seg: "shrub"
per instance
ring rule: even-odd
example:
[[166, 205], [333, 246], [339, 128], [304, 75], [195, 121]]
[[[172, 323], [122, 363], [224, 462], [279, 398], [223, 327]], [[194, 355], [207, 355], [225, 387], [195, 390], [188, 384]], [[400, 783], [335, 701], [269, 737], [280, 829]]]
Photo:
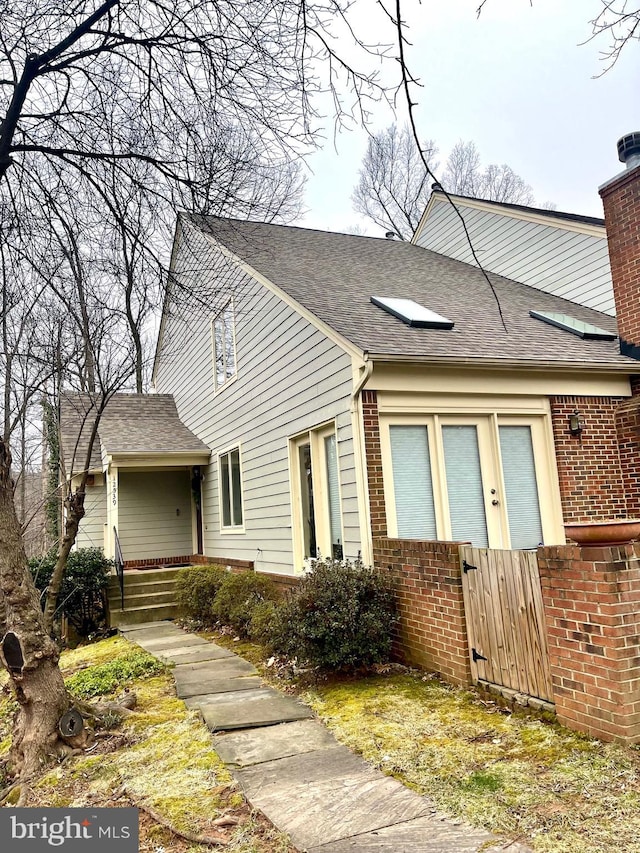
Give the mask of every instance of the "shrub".
[[254, 607], [248, 630], [249, 637], [259, 643], [270, 649], [273, 645], [273, 639], [279, 623], [278, 610], [276, 603], [270, 599], [259, 603]]
[[217, 565], [199, 565], [184, 568], [179, 571], [176, 580], [176, 596], [178, 605], [185, 616], [206, 624], [213, 621], [211, 608], [216, 595], [227, 575], [225, 568]]
[[275, 584], [267, 577], [250, 572], [244, 572], [239, 574], [227, 574], [224, 581], [217, 594], [213, 604], [212, 612], [220, 621], [232, 627], [242, 636], [247, 636], [249, 632], [249, 627], [257, 607], [267, 601], [274, 601], [277, 595]]
[[[105, 591], [113, 561], [107, 558], [100, 548], [83, 548], [72, 551], [69, 555], [58, 598], [56, 613], [65, 615], [70, 623], [81, 637], [87, 637], [106, 625]], [[56, 551], [52, 551], [42, 557], [30, 560], [29, 565], [35, 584], [41, 595], [41, 601], [44, 605], [47, 589], [55, 567], [57, 556]]]
[[387, 660], [391, 649], [391, 633], [395, 618], [394, 596], [386, 578], [377, 570], [354, 562], [316, 561], [311, 572], [302, 578], [297, 589], [293, 591], [278, 609], [272, 629], [271, 644], [274, 650], [298, 659], [300, 663], [329, 670], [352, 669]]

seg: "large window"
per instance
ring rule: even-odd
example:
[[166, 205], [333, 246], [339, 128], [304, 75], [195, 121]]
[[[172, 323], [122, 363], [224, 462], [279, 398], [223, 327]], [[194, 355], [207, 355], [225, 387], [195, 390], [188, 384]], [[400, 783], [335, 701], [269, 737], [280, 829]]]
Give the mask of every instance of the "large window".
[[214, 384], [216, 391], [236, 375], [235, 329], [233, 300], [230, 300], [220, 313], [215, 317], [212, 323], [213, 352], [214, 366]]
[[321, 557], [343, 558], [343, 541], [338, 449], [334, 424], [310, 431], [292, 440], [290, 444], [290, 458], [292, 483], [294, 550], [299, 566], [310, 559]]
[[468, 541], [478, 547], [525, 549], [537, 547], [545, 539], [545, 525], [551, 536], [555, 535], [554, 519], [545, 506], [551, 489], [547, 460], [543, 419], [494, 414], [476, 415], [389, 416], [382, 421], [383, 456], [385, 460], [385, 492], [390, 535], [412, 539]]
[[221, 530], [237, 530], [243, 527], [242, 483], [241, 472], [240, 451], [238, 447], [219, 455], [220, 489], [221, 519]]

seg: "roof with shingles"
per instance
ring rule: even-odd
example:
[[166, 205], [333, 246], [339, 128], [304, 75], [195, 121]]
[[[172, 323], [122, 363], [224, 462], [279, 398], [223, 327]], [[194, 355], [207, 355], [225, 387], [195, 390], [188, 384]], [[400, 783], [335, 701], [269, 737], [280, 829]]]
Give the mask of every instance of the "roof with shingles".
[[[98, 430], [98, 440], [94, 445], [91, 459], [90, 470], [102, 469], [101, 449], [108, 455], [147, 453], [167, 454], [180, 453], [209, 454], [211, 450], [180, 421], [173, 396], [168, 394], [154, 395], [118, 393], [110, 399], [100, 419]], [[62, 445], [67, 473], [71, 467], [75, 473], [81, 470], [85, 462], [91, 430], [95, 419], [96, 407], [90, 394], [64, 393], [61, 400], [61, 427]]]
[[[508, 363], [534, 362], [565, 364], [596, 364], [618, 368], [637, 367], [637, 362], [619, 354], [617, 341], [584, 340], [528, 316], [530, 310], [559, 312], [617, 333], [615, 318], [498, 275], [488, 273], [496, 297], [480, 269], [406, 242], [313, 230], [303, 228], [191, 215], [188, 219], [362, 351], [375, 356], [460, 361], [487, 360]], [[412, 328], [369, 302], [371, 296], [409, 298], [455, 322], [452, 330]]]

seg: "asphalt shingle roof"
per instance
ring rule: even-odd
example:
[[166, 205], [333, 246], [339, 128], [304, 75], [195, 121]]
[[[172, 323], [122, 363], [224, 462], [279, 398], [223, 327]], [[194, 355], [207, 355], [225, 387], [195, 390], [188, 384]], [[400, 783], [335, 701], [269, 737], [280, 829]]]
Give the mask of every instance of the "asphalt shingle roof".
[[[100, 447], [109, 455], [128, 453], [173, 453], [177, 452], [210, 453], [209, 448], [186, 427], [179, 418], [174, 400], [171, 395], [123, 394], [115, 394], [109, 401], [101, 418], [98, 431], [99, 441], [94, 444], [90, 468], [94, 470], [102, 468]], [[71, 460], [75, 451], [74, 470], [79, 471], [84, 463], [94, 416], [89, 394], [62, 394], [61, 407], [61, 424], [62, 444], [65, 460]]]
[[[619, 354], [618, 342], [584, 340], [528, 316], [530, 310], [559, 312], [617, 333], [615, 318], [501, 276], [488, 274], [496, 292], [507, 330], [503, 326], [495, 297], [480, 269], [408, 243], [293, 227], [191, 215], [190, 220], [357, 347], [374, 355], [458, 361], [486, 359], [505, 362], [584, 363], [623, 367], [638, 363]], [[455, 322], [452, 330], [412, 328], [370, 303], [370, 296], [409, 298]]]

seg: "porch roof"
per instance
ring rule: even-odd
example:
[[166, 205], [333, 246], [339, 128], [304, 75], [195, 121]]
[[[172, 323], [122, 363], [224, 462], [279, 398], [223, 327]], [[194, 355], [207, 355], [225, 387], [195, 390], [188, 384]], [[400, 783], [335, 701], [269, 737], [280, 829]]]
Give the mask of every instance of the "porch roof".
[[[98, 439], [94, 444], [89, 469], [102, 471], [104, 460], [108, 457], [143, 455], [151, 465], [155, 456], [161, 457], [164, 462], [170, 457], [176, 456], [176, 464], [187, 464], [184, 459], [204, 461], [210, 456], [210, 448], [187, 428], [180, 419], [172, 395], [151, 395], [122, 393], [114, 395], [106, 405], [98, 426]], [[91, 433], [99, 400], [88, 394], [69, 394], [62, 394], [61, 407], [61, 445], [67, 473], [81, 471], [85, 463]]]

